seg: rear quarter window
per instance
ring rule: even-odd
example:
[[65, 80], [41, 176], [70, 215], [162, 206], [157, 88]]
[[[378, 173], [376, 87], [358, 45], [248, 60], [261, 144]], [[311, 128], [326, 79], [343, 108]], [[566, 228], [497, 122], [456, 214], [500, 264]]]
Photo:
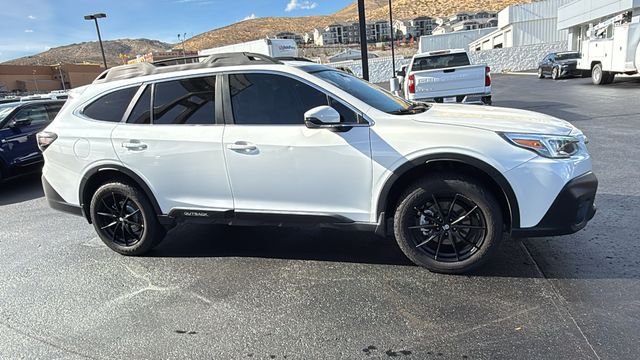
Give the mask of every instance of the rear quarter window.
[[132, 99], [138, 90], [138, 87], [132, 87], [115, 91], [102, 96], [84, 108], [83, 114], [88, 117], [95, 120], [111, 122], [121, 122]]

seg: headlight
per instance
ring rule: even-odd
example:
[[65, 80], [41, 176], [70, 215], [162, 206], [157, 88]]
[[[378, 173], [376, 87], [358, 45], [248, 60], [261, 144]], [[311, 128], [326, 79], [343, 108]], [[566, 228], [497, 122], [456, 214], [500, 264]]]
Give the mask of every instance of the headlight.
[[579, 148], [580, 138], [573, 136], [563, 136], [549, 135], [529, 134], [502, 133], [500, 135], [508, 141], [516, 146], [524, 148], [533, 151], [542, 156], [550, 158], [567, 158], [575, 154], [579, 151], [580, 147]]

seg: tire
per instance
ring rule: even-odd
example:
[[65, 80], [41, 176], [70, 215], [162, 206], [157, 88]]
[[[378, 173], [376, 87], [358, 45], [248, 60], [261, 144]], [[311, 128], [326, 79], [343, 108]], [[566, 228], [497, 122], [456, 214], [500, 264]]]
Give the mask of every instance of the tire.
[[539, 79], [541, 79], [545, 78], [543, 71], [543, 70], [540, 66], [538, 69], [538, 75], [537, 75]]
[[598, 85], [606, 84], [605, 83], [605, 74], [602, 70], [602, 65], [598, 63], [592, 67], [591, 75], [593, 84]]
[[446, 173], [420, 180], [408, 188], [401, 196], [394, 215], [394, 234], [399, 246], [406, 256], [416, 264], [434, 272], [453, 274], [466, 273], [476, 268], [493, 256], [498, 248], [503, 236], [503, 220], [501, 210], [495, 198], [483, 185], [463, 176]]
[[615, 73], [609, 72], [604, 72], [605, 76], [606, 75], [604, 79], [604, 84], [609, 84], [613, 83], [613, 82], [615, 78]]
[[103, 184], [93, 195], [90, 206], [90, 216], [95, 229], [101, 240], [111, 249], [123, 255], [140, 255], [145, 254], [161, 242], [165, 235], [165, 230], [158, 221], [155, 211], [144, 193], [137, 188], [127, 184], [118, 182]]
[[554, 80], [558, 80], [560, 78], [559, 71], [558, 67], [554, 67], [552, 70], [551, 77]]

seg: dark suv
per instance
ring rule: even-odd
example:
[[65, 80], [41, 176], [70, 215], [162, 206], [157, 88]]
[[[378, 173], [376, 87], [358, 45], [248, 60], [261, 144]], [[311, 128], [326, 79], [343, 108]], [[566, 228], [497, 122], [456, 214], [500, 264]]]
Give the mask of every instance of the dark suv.
[[551, 76], [551, 78], [555, 80], [569, 76], [583, 76], [583, 72], [577, 69], [577, 62], [580, 57], [580, 53], [566, 51], [564, 52], [549, 53], [540, 63], [538, 69], [538, 78], [543, 78], [547, 75]]
[[65, 102], [58, 100], [48, 100], [46, 101], [39, 101], [17, 102], [0, 104], [0, 182], [9, 178], [40, 171], [42, 166], [43, 158], [37, 145], [36, 134], [46, 127], [55, 117]]

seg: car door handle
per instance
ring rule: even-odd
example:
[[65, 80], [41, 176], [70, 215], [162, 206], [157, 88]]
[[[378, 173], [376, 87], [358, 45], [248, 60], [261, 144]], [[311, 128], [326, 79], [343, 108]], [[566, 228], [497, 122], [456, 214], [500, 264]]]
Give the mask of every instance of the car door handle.
[[227, 148], [234, 151], [240, 151], [249, 152], [257, 150], [257, 146], [253, 144], [246, 142], [240, 141], [232, 144], [227, 144]]
[[147, 144], [142, 143], [138, 140], [131, 140], [122, 143], [122, 147], [132, 151], [140, 151], [145, 150], [148, 148]]

